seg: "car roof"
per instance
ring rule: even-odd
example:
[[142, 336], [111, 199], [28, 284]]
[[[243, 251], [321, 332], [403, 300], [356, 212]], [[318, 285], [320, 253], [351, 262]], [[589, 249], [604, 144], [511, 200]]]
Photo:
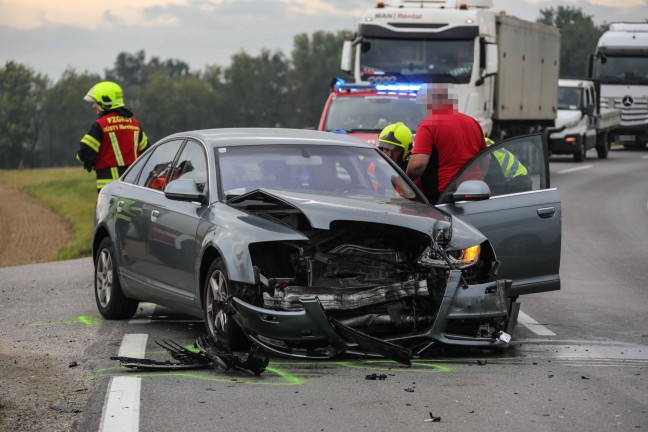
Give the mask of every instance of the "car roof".
[[223, 147], [257, 145], [293, 145], [297, 144], [330, 145], [374, 148], [365, 141], [358, 138], [340, 133], [327, 132], [301, 129], [275, 128], [221, 128], [189, 131], [177, 133], [166, 137], [159, 141], [166, 141], [170, 139], [185, 138], [193, 138], [199, 140], [212, 147]]

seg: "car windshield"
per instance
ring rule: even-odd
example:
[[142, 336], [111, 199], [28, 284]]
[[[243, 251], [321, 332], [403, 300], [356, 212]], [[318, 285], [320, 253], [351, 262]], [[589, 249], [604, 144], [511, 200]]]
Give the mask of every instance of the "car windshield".
[[317, 195], [352, 197], [357, 200], [401, 201], [405, 199], [422, 200], [410, 186], [403, 173], [395, 168], [378, 149], [339, 146], [333, 145], [265, 145], [261, 146], [247, 146], [216, 148], [222, 190], [227, 199], [259, 189], [277, 190]]
[[326, 130], [342, 129], [351, 132], [366, 131], [379, 132], [388, 125], [399, 121], [405, 123], [414, 133], [423, 117], [424, 111], [422, 105], [416, 103], [416, 97], [382, 95], [339, 97], [332, 99], [325, 125]]

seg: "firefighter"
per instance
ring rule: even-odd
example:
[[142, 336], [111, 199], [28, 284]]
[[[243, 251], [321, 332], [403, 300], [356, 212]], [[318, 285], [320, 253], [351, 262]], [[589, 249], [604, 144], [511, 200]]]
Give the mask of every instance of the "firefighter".
[[92, 87], [87, 93], [83, 100], [91, 103], [98, 117], [88, 132], [81, 140], [79, 149], [77, 153], [77, 159], [82, 162], [85, 169], [90, 172], [94, 169], [96, 173], [98, 192], [108, 183], [120, 177], [126, 170], [148, 146], [148, 139], [131, 111], [125, 107], [123, 99], [123, 91], [118, 84], [108, 81], [103, 81]]
[[[532, 181], [528, 174], [526, 167], [523, 165], [515, 155], [505, 148], [496, 149], [492, 154], [501, 170], [501, 172], [504, 177], [504, 189], [506, 193], [513, 193], [517, 192], [528, 191], [532, 189]], [[492, 146], [495, 142], [486, 137], [485, 140], [488, 147]]]
[[408, 160], [410, 156], [412, 141], [413, 141], [411, 131], [403, 122], [399, 122], [386, 126], [379, 135], [377, 146], [404, 171], [406, 170]]

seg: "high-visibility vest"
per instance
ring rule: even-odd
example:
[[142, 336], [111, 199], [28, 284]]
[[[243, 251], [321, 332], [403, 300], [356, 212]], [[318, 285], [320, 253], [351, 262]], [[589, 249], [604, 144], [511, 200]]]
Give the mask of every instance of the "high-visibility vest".
[[88, 133], [82, 138], [81, 143], [86, 145], [97, 153], [95, 168], [97, 176], [97, 188], [100, 189], [108, 183], [118, 178], [137, 158], [142, 151], [146, 149], [148, 142], [146, 135], [141, 129], [138, 121], [133, 117], [127, 117], [120, 115], [116, 112], [112, 112], [96, 120], [101, 128], [102, 136], [100, 141]]
[[[519, 161], [516, 156], [504, 148], [494, 151], [493, 154], [500, 165], [506, 180], [510, 180], [518, 176], [527, 174], [527, 169]], [[485, 138], [488, 147], [494, 144], [494, 142], [488, 138]]]

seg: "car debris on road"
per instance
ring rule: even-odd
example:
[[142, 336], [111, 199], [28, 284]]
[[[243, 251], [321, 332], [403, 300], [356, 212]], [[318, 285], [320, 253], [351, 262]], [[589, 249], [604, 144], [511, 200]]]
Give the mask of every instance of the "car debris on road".
[[119, 360], [121, 366], [146, 370], [165, 370], [186, 369], [207, 368], [247, 372], [257, 376], [264, 371], [269, 362], [269, 357], [266, 351], [257, 345], [253, 345], [247, 354], [242, 356], [233, 353], [215, 338], [202, 336], [196, 340], [195, 345], [200, 351], [194, 352], [172, 341], [154, 342], [159, 346], [167, 351], [177, 361], [166, 361], [119, 356], [111, 357], [111, 360]]

